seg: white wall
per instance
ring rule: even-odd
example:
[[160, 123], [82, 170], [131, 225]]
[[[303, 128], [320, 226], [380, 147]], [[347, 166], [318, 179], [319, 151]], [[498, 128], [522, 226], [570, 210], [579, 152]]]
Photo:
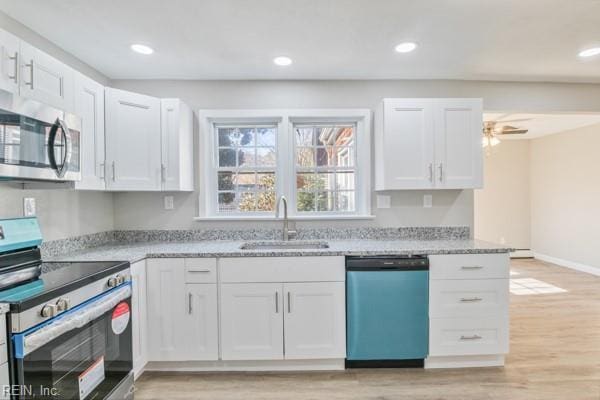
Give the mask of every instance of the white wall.
[[530, 140], [504, 140], [498, 145], [492, 148], [484, 156], [484, 176], [485, 188], [474, 192], [474, 227], [477, 238], [498, 243], [505, 243], [510, 246], [519, 249], [530, 249], [531, 226], [530, 215]]
[[[374, 108], [385, 97], [483, 97], [486, 111], [528, 110], [532, 112], [573, 111], [600, 111], [600, 85], [525, 83], [462, 81], [404, 81], [400, 80], [340, 81], [214, 81], [118, 80], [111, 83], [115, 87], [161, 97], [180, 97], [194, 109], [237, 108]], [[428, 209], [422, 208], [422, 192], [405, 191], [393, 194], [392, 209], [373, 210], [377, 217], [374, 221], [338, 222], [337, 225], [370, 225], [387, 226], [430, 225], [464, 225], [473, 226], [473, 190], [432, 192], [434, 196], [434, 208]], [[210, 226], [251, 227], [257, 223], [205, 222], [193, 222], [192, 217], [198, 214], [198, 193], [175, 194], [175, 211], [162, 210], [162, 195], [149, 193], [115, 193], [115, 223], [117, 228], [124, 229], [138, 228], [167, 229], [197, 228]], [[196, 142], [196, 163], [198, 152]]]
[[[0, 218], [10, 218], [22, 216], [22, 198], [27, 197], [35, 197], [37, 202], [38, 215], [45, 240], [51, 240], [104, 231], [114, 229], [113, 195], [109, 193], [79, 192], [67, 190], [23, 190], [20, 185], [7, 183], [0, 183]], [[108, 84], [108, 79], [100, 73], [0, 11], [0, 28], [10, 32], [83, 73], [104, 84]]]
[[531, 207], [532, 249], [536, 253], [589, 266], [598, 268], [600, 274], [600, 253], [598, 249], [600, 242], [600, 151], [600, 125], [592, 126], [532, 140], [531, 147]]

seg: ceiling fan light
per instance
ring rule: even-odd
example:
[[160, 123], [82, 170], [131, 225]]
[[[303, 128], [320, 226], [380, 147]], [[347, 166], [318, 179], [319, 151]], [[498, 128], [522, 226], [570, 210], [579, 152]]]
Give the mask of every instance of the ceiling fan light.
[[500, 141], [497, 137], [493, 136], [494, 137], [490, 138], [489, 142], [491, 146], [495, 146], [499, 144], [500, 142]]

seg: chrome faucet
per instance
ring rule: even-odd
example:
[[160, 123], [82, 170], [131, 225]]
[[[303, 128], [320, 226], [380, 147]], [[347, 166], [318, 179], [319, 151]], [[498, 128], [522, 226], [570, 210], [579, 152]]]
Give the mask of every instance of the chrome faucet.
[[283, 223], [282, 240], [286, 241], [290, 240], [290, 236], [292, 236], [297, 232], [294, 230], [290, 230], [289, 228], [288, 209], [288, 205], [286, 197], [282, 195], [279, 198], [276, 205], [276, 209], [275, 213], [276, 218], [279, 218], [280, 211], [279, 213], [281, 203], [283, 202]]

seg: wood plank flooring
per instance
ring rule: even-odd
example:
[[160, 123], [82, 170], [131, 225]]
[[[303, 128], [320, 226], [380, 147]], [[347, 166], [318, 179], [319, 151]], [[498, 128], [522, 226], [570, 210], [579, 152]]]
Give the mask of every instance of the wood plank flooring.
[[136, 383], [136, 399], [279, 400], [339, 399], [362, 400], [436, 400], [440, 399], [473, 400], [600, 400], [600, 278], [535, 260], [513, 260], [512, 269], [520, 274], [514, 278], [535, 278], [566, 289], [567, 293], [521, 296], [511, 295], [511, 348], [504, 368], [490, 368], [447, 370], [401, 369], [373, 370], [351, 370], [327, 373], [207, 373], [187, 374], [145, 373]]

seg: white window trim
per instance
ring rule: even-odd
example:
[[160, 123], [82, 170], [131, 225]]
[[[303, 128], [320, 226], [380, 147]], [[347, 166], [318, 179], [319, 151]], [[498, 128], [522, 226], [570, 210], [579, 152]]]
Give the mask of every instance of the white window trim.
[[[201, 172], [199, 178], [199, 215], [194, 220], [276, 220], [275, 215], [270, 216], [264, 212], [223, 215], [216, 213], [217, 208], [216, 183], [216, 174], [215, 169], [217, 158], [214, 130], [214, 124], [241, 123], [277, 123], [278, 134], [276, 139], [277, 159], [276, 173], [278, 177], [276, 185], [277, 198], [283, 194], [288, 200], [288, 213], [290, 218], [297, 220], [327, 220], [372, 219], [371, 208], [371, 111], [367, 109], [270, 109], [242, 110], [225, 109], [221, 110], [198, 110], [200, 132], [199, 149]], [[333, 122], [356, 123], [356, 211], [351, 213], [296, 212], [296, 196], [295, 179], [289, 179], [286, 183], [280, 177], [292, 177], [295, 171], [294, 143], [292, 127], [294, 123]]]

